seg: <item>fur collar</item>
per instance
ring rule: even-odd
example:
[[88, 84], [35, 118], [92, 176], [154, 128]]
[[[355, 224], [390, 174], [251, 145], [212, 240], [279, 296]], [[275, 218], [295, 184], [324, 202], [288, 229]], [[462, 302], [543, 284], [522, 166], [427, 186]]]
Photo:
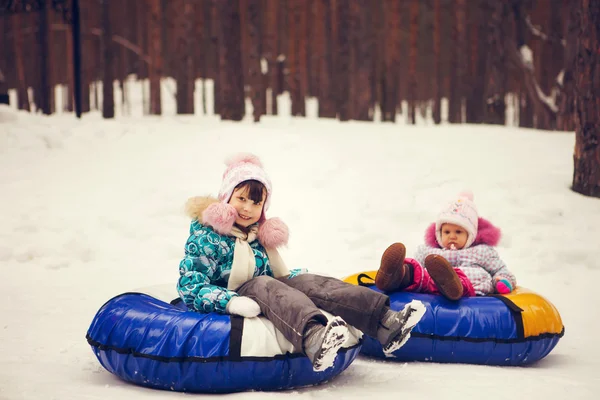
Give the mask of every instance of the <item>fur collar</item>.
[[[185, 207], [186, 214], [191, 218], [212, 227], [217, 233], [230, 236], [237, 214], [236, 210], [231, 205], [219, 202], [216, 198], [208, 196], [199, 196], [188, 199]], [[287, 225], [278, 218], [272, 218], [260, 223], [258, 234], [258, 241], [266, 248], [275, 248], [288, 244], [289, 234]]]
[[[471, 246], [482, 244], [488, 245], [493, 247], [497, 245], [501, 237], [501, 230], [493, 225], [490, 221], [480, 217], [478, 219], [478, 231], [475, 240]], [[433, 223], [426, 229], [425, 236], [425, 242], [429, 247], [441, 248], [436, 238], [435, 223]]]

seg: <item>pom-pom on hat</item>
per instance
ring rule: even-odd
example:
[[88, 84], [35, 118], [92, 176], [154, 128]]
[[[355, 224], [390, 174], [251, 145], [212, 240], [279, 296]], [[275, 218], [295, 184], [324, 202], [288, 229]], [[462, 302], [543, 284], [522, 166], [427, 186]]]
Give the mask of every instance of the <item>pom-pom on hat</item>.
[[436, 240], [441, 247], [442, 245], [441, 232], [441, 228], [444, 223], [450, 223], [460, 226], [466, 230], [468, 235], [467, 241], [464, 248], [468, 248], [474, 241], [477, 236], [478, 228], [478, 213], [477, 208], [473, 200], [473, 193], [469, 191], [460, 192], [457, 197], [445, 206], [439, 214], [436, 220], [435, 227]]
[[263, 215], [260, 219], [264, 219], [264, 214], [267, 210], [270, 204], [272, 185], [268, 176], [264, 170], [260, 159], [255, 155], [248, 153], [240, 153], [228, 158], [225, 162], [227, 167], [224, 173], [222, 182], [218, 197], [219, 201], [223, 203], [228, 203], [236, 186], [245, 181], [251, 180], [255, 180], [262, 183], [266, 189], [266, 197], [263, 210]]

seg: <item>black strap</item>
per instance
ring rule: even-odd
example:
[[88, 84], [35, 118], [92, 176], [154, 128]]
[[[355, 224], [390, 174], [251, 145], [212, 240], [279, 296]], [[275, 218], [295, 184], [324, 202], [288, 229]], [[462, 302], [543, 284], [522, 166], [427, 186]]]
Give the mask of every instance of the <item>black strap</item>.
[[513, 301], [502, 295], [498, 294], [491, 294], [487, 296], [496, 298], [504, 303], [507, 307], [511, 313], [516, 325], [517, 331], [517, 338], [522, 340], [525, 336], [524, 329], [524, 325], [522, 315], [523, 309], [516, 305]]
[[[357, 277], [357, 281], [359, 286], [370, 286], [374, 285], [374, 278], [373, 278], [368, 275], [364, 273], [360, 273]], [[371, 281], [371, 283], [363, 282], [362, 279], [367, 279]]]
[[244, 319], [243, 317], [235, 315], [230, 315], [230, 322], [231, 326], [229, 346], [229, 358], [233, 361], [237, 361], [241, 360], [241, 348], [243, 331]]

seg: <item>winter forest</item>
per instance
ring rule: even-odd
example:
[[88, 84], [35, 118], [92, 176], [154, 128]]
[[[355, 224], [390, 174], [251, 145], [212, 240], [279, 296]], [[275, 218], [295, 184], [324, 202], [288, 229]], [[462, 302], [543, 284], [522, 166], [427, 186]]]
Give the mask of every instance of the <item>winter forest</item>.
[[[171, 77], [176, 81], [175, 95], [178, 114], [206, 113], [206, 79], [213, 80], [213, 109], [225, 120], [241, 120], [245, 114], [245, 98], [251, 99], [254, 120], [278, 113], [276, 96], [289, 91], [293, 116], [305, 116], [306, 98], [318, 99], [318, 117], [372, 122], [376, 106], [381, 110], [381, 121], [395, 121], [399, 116], [414, 124], [416, 113], [426, 114], [430, 109], [434, 123], [441, 122], [441, 99], [448, 99], [448, 123], [508, 124], [529, 128], [572, 131], [578, 125], [587, 132], [579, 135], [577, 156], [583, 176], [576, 179], [579, 190], [600, 195], [598, 172], [592, 174], [588, 165], [593, 157], [587, 145], [598, 141], [598, 107], [589, 97], [598, 95], [598, 3], [593, 0], [399, 0], [282, 0], [167, 0], [79, 1], [78, 15], [80, 42], [80, 72], [74, 71], [73, 32], [73, 7], [69, 0], [4, 0], [0, 6], [0, 41], [0, 68], [4, 76], [0, 90], [16, 89], [19, 110], [38, 109], [48, 115], [55, 111], [53, 87], [65, 85], [63, 108], [73, 110], [74, 75], [81, 80], [81, 113], [98, 108], [106, 119], [114, 116], [114, 81], [122, 85], [127, 76], [150, 82], [142, 97], [146, 114], [161, 114], [160, 78]], [[194, 110], [194, 90], [202, 91], [202, 109]], [[122, 91], [123, 102], [127, 102], [128, 91]], [[507, 117], [507, 105], [516, 111]], [[199, 88], [193, 83], [201, 78]], [[400, 108], [405, 100], [407, 109]]]
[[[599, 298], [600, 176], [600, 0], [0, 0], [0, 361], [0, 400], [74, 399], [107, 400], [180, 399], [198, 391], [203, 398], [226, 392], [233, 399], [490, 399], [592, 400], [600, 394]], [[384, 293], [390, 302], [368, 319], [376, 325], [358, 328], [332, 311], [324, 327], [340, 337], [327, 336], [315, 323], [306, 331], [273, 325], [264, 306], [296, 309], [289, 297], [260, 305], [228, 283], [236, 264], [235, 282], [315, 276], [313, 286], [328, 298], [336, 293], [325, 285], [342, 280], [365, 293]], [[473, 280], [491, 278], [488, 293], [476, 292], [466, 275], [446, 280], [455, 293], [408, 291], [438, 285], [430, 273], [455, 271], [440, 261], [427, 265], [424, 244], [458, 263], [463, 250], [477, 269], [491, 257], [494, 268], [511, 273], [495, 280], [486, 269]], [[233, 206], [223, 188], [249, 170], [270, 182], [251, 177], [265, 199], [246, 214]], [[464, 241], [442, 245], [442, 227], [457, 221], [440, 221], [440, 206], [449, 199], [451, 213], [465, 205], [473, 223], [459, 232]], [[403, 276], [386, 289], [375, 284], [389, 248], [403, 261], [391, 270]], [[353, 303], [351, 309], [363, 316], [370, 308]], [[195, 295], [205, 308], [190, 308]]]

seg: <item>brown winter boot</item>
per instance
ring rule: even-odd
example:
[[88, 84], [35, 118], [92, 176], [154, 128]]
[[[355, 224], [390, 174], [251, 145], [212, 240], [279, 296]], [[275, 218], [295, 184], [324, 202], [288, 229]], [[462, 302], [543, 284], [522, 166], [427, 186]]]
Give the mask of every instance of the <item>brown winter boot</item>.
[[445, 258], [439, 255], [433, 254], [429, 254], [424, 261], [425, 267], [441, 293], [447, 298], [455, 301], [460, 299], [463, 294], [463, 286], [455, 270]]
[[406, 252], [405, 246], [401, 243], [394, 243], [387, 248], [384, 252], [381, 259], [380, 267], [375, 278], [375, 283], [377, 288], [383, 291], [392, 291], [406, 288], [412, 283], [412, 274], [409, 266], [404, 263]]

